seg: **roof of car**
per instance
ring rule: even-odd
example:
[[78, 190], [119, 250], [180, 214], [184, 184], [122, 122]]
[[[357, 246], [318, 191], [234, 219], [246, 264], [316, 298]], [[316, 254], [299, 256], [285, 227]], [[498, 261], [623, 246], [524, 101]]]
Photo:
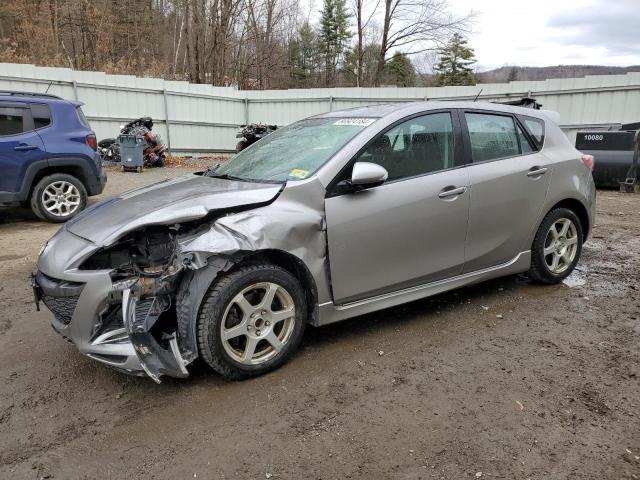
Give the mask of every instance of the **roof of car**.
[[418, 106], [422, 105], [425, 110], [430, 110], [446, 108], [457, 108], [472, 109], [489, 110], [508, 113], [516, 113], [539, 117], [544, 115], [540, 115], [541, 110], [495, 103], [486, 102], [458, 101], [452, 101], [402, 102], [358, 107], [336, 111], [329, 112], [318, 115], [314, 118], [351, 117], [383, 117], [389, 114], [405, 110], [415, 111]]
[[0, 101], [11, 101], [25, 103], [42, 103], [44, 102], [49, 103], [53, 102], [60, 103], [69, 103], [76, 106], [82, 105], [82, 102], [78, 102], [65, 99], [56, 95], [44, 93], [34, 92], [13, 91], [7, 90], [0, 90]]

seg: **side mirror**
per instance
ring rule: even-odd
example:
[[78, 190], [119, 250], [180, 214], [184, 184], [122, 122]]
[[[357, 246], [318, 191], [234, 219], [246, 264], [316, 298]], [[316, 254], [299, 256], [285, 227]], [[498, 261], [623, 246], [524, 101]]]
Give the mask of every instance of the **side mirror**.
[[351, 185], [357, 190], [374, 187], [382, 184], [388, 179], [388, 173], [386, 169], [380, 165], [368, 162], [356, 162], [353, 167], [351, 181]]

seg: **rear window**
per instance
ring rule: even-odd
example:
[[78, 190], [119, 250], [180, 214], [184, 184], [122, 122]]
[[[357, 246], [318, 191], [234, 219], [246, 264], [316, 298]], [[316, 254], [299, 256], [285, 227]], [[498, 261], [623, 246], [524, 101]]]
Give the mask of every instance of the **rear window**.
[[635, 132], [621, 131], [610, 132], [606, 131], [596, 132], [578, 132], [576, 135], [576, 149], [583, 151], [596, 150], [621, 151], [630, 151], [634, 150], [634, 138]]
[[0, 107], [0, 136], [6, 136], [19, 134], [23, 132], [23, 121], [24, 109], [20, 108], [6, 107]]
[[46, 104], [31, 104], [31, 111], [33, 119], [35, 129], [45, 128], [51, 124], [51, 116], [49, 108]]
[[77, 107], [76, 109], [80, 122], [85, 126], [90, 129], [91, 127], [88, 120], [87, 119], [82, 110], [81, 107]]

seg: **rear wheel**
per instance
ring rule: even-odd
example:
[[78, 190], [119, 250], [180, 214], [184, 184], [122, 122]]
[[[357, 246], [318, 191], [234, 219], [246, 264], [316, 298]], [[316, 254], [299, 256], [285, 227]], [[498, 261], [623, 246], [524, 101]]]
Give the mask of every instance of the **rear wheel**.
[[204, 298], [198, 318], [197, 332], [199, 352], [206, 363], [219, 373], [230, 379], [243, 379], [262, 374], [275, 369], [287, 361], [299, 345], [306, 325], [306, 302], [303, 290], [296, 278], [287, 271], [274, 265], [264, 264], [247, 266], [226, 275], [214, 284]]
[[558, 283], [569, 276], [579, 261], [583, 240], [583, 234], [580, 221], [574, 212], [565, 208], [557, 208], [548, 213], [541, 224], [535, 237], [532, 247], [532, 260], [529, 274], [532, 279], [541, 283], [553, 284]]
[[44, 220], [55, 223], [65, 222], [76, 215], [85, 208], [87, 200], [87, 195], [86, 190], [82, 183], [77, 178], [67, 174], [54, 174], [43, 178], [36, 185], [33, 190], [30, 201], [31, 208], [38, 217]]

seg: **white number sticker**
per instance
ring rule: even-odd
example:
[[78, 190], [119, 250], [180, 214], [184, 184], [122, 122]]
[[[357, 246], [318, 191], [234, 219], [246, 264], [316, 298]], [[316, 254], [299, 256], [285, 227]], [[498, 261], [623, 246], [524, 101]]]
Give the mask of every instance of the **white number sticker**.
[[601, 134], [592, 134], [588, 135], [585, 135], [585, 139], [588, 141], [602, 141], [604, 138], [605, 137]]
[[336, 121], [333, 125], [354, 126], [368, 126], [372, 124], [377, 119], [371, 118], [344, 118]]

